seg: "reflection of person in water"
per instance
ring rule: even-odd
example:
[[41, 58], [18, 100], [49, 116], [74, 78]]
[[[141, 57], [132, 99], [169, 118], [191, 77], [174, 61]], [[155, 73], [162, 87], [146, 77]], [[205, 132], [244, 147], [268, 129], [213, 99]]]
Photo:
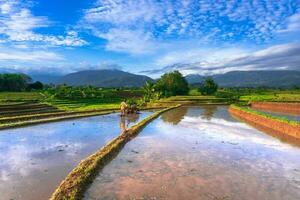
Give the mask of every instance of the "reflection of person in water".
[[131, 114], [127, 116], [127, 127], [130, 123], [134, 123], [137, 122], [139, 118], [139, 114]]
[[126, 125], [126, 121], [125, 116], [120, 116], [120, 128], [121, 132], [125, 132], [127, 130]]
[[171, 110], [165, 113], [161, 116], [161, 119], [165, 122], [171, 123], [175, 125], [179, 123], [184, 117], [187, 113], [188, 109], [188, 107], [179, 107], [179, 108]]
[[204, 111], [203, 109], [203, 111], [202, 118], [208, 120], [210, 120], [213, 116], [214, 114], [217, 110], [217, 106], [209, 105], [211, 106], [203, 106]]
[[120, 116], [120, 128], [122, 132], [125, 132], [131, 123], [134, 123], [138, 121], [139, 119], [139, 114], [129, 114], [125, 116]]

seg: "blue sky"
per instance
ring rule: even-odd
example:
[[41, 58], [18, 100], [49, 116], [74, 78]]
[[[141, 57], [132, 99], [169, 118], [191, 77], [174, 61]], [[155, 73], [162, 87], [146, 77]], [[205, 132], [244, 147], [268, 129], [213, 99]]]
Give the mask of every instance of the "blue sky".
[[163, 1], [153, 0], [71, 0], [67, 1], [57, 0], [0, 0], [0, 71], [19, 71], [27, 73], [56, 74], [66, 73], [88, 69], [110, 69], [115, 68], [156, 77], [167, 71], [178, 70], [185, 74], [195, 73], [206, 74], [223, 73], [235, 70], [278, 70], [283, 69], [300, 70], [300, 0], [187, 0], [167, 0]]

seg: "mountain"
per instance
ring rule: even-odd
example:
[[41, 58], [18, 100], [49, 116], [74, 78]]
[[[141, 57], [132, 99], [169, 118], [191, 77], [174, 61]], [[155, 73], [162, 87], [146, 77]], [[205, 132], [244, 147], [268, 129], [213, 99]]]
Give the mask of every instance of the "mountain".
[[[300, 71], [282, 70], [274, 70], [272, 71], [234, 71], [223, 74], [218, 74], [210, 76], [221, 86], [224, 87], [256, 87], [260, 86], [275, 87], [290, 87], [295, 85], [300, 86]], [[194, 84], [202, 82], [205, 77], [197, 74], [186, 75], [187, 80], [190, 84]]]
[[65, 83], [69, 85], [76, 86], [87, 85], [91, 85], [99, 87], [139, 87], [145, 84], [147, 80], [148, 81], [151, 82], [154, 80], [149, 77], [141, 75], [138, 75], [122, 71], [116, 69], [112, 70], [104, 69], [106, 70], [91, 70], [81, 71], [69, 74], [66, 75], [60, 78], [56, 83], [57, 84], [61, 84]]
[[185, 78], [188, 82], [190, 84], [194, 84], [203, 82], [203, 81], [205, 77], [206, 76], [204, 76], [197, 74], [190, 74], [186, 76], [185, 77]]
[[56, 83], [63, 77], [61, 75], [57, 75], [41, 74], [31, 74], [30, 77], [31, 77], [33, 81], [39, 81], [45, 84]]

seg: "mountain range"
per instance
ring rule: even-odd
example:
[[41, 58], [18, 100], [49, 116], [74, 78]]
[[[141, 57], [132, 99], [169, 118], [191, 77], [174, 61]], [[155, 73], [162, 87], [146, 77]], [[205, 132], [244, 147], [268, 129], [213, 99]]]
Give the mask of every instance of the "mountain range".
[[45, 83], [64, 84], [74, 86], [91, 85], [99, 87], [139, 87], [143, 85], [147, 82], [153, 82], [154, 80], [149, 77], [142, 75], [138, 75], [130, 73], [115, 69], [111, 70], [107, 69], [101, 70], [88, 70], [72, 73], [62, 76], [54, 76], [38, 75], [32, 76], [33, 80], [40, 81]]
[[[275, 87], [290, 87], [295, 85], [300, 87], [300, 71], [280, 70], [274, 70], [272, 71], [234, 71], [223, 74], [218, 74], [210, 76], [221, 86], [224, 87], [256, 87], [260, 86]], [[192, 74], [185, 77], [190, 84], [194, 84], [201, 83], [206, 77], [198, 74]]]
[[[106, 69], [104, 70], [89, 70], [81, 71], [69, 74], [63, 76], [47, 75], [32, 75], [33, 80], [37, 80], [46, 83], [62, 84], [65, 83], [69, 85], [77, 86], [82, 85], [92, 85], [100, 87], [139, 87], [145, 84], [146, 81], [156, 81], [151, 78], [147, 76], [134, 74], [115, 69], [111, 70]], [[290, 87], [296, 85], [300, 87], [300, 71], [278, 70], [277, 71], [273, 70], [274, 71], [234, 71], [223, 74], [218, 74], [210, 76], [221, 86], [224, 87], [256, 87], [260, 86], [277, 87]], [[190, 74], [185, 77], [190, 84], [198, 84], [202, 82], [206, 77], [198, 74]]]

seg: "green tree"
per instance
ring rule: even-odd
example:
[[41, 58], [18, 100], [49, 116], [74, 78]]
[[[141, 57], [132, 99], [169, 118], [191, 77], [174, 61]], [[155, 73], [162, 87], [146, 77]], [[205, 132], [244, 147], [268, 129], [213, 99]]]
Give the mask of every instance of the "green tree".
[[294, 85], [290, 88], [293, 90], [299, 90], [299, 87], [296, 85]]
[[155, 93], [155, 84], [151, 82], [146, 82], [146, 83], [142, 88], [142, 89], [144, 93], [144, 99], [147, 103], [149, 101], [154, 97]]
[[189, 89], [187, 81], [185, 79], [179, 71], [175, 71], [173, 72], [165, 73], [157, 82], [155, 87], [156, 87], [158, 91], [161, 91], [164, 96], [165, 96], [184, 95], [188, 93]]
[[36, 90], [42, 90], [44, 86], [43, 85], [40, 81], [36, 81], [36, 82], [29, 84], [28, 86], [31, 91], [31, 89]]
[[200, 87], [200, 89], [199, 87], [201, 93], [204, 95], [211, 95], [215, 93], [217, 91], [218, 87], [217, 83], [215, 83], [215, 82], [211, 77], [207, 77], [204, 81], [204, 82]]
[[28, 83], [31, 82], [31, 78], [28, 76], [24, 74], [0, 74], [0, 91], [23, 91], [28, 87]]

